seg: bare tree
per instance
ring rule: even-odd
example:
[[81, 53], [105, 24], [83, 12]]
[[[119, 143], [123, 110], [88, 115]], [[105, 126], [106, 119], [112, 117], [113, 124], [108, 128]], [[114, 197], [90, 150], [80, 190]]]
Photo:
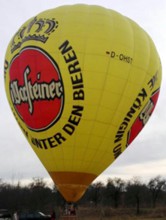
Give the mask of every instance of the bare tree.
[[90, 186], [88, 192], [89, 190], [89, 197], [90, 201], [94, 203], [94, 204], [96, 208], [101, 201], [102, 199], [102, 197], [103, 183], [99, 182], [97, 182], [95, 183]]
[[133, 179], [128, 182], [126, 189], [126, 197], [127, 197], [126, 199], [131, 202], [131, 203], [136, 205], [136, 214], [139, 215], [140, 213], [140, 206], [141, 202], [143, 202], [145, 191], [147, 188], [141, 181], [139, 177], [133, 177]]
[[114, 207], [117, 208], [118, 208], [120, 200], [121, 194], [124, 191], [125, 183], [121, 178], [117, 178], [111, 179], [109, 178], [107, 182], [106, 189], [107, 193], [107, 197], [111, 197], [113, 199]]
[[164, 190], [164, 189], [166, 186], [166, 180], [161, 178], [161, 176], [157, 176], [157, 177], [150, 179], [150, 181], [148, 183], [148, 187], [150, 191], [152, 198], [152, 207], [155, 208], [156, 206], [156, 202], [159, 197], [162, 190]]

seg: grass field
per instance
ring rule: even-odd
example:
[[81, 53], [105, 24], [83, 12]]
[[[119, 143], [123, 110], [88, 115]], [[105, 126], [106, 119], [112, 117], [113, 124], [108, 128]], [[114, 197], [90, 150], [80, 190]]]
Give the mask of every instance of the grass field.
[[127, 217], [122, 216], [124, 217], [122, 217], [118, 216], [120, 217], [116, 216], [118, 217], [111, 217], [107, 218], [109, 217], [105, 218], [93, 217], [79, 218], [76, 219], [78, 220], [100, 220], [98, 219], [103, 220], [101, 219], [106, 220], [166, 220], [166, 217], [160, 218], [146, 217], [148, 218], [143, 217], [139, 216], [141, 217], [131, 217], [133, 216]]
[[140, 214], [138, 215], [136, 215], [136, 210], [134, 209], [124, 209], [126, 208], [119, 209], [105, 208], [95, 207], [97, 208], [91, 207], [80, 207], [77, 212], [77, 217], [64, 218], [60, 218], [60, 219], [65, 220], [110, 220], [108, 219], [113, 220], [166, 220], [166, 207], [162, 207], [154, 209], [140, 209]]
[[108, 217], [102, 217], [98, 216], [98, 217], [93, 216], [79, 217], [80, 216], [76, 217], [72, 218], [74, 217], [63, 218], [65, 217], [60, 218], [60, 220], [166, 220], [166, 217], [160, 217], [156, 218], [158, 217], [154, 218], [156, 217], [150, 217], [136, 216], [138, 217], [134, 216], [118, 216], [110, 217], [112, 216]]

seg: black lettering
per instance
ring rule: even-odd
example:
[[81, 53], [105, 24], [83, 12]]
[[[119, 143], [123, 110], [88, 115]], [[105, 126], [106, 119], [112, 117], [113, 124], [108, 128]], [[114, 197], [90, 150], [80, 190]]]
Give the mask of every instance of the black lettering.
[[140, 109], [141, 107], [141, 102], [139, 98], [137, 98], [134, 103], [133, 106], [135, 108]]
[[84, 92], [83, 77], [81, 71], [81, 69], [79, 65], [79, 60], [78, 62], [76, 54], [75, 52], [71, 46], [69, 46], [69, 41], [67, 40], [59, 47], [59, 51], [60, 49], [66, 63], [70, 63], [68, 65], [68, 70], [71, 75], [71, 80], [73, 91], [73, 100], [84, 100], [84, 96], [85, 96]]
[[153, 89], [155, 84], [158, 79], [158, 72], [156, 72], [156, 74], [152, 77], [148, 83], [150, 90], [152, 90]]
[[72, 114], [76, 115], [81, 117], [82, 116], [83, 106], [74, 105], [73, 107]]
[[76, 73], [81, 71], [80, 66], [79, 68], [79, 63], [80, 62], [76, 61], [75, 62], [69, 65], [68, 68], [70, 74]]
[[82, 89], [78, 90], [73, 92], [73, 99], [76, 100], [84, 100], [84, 90]]
[[71, 50], [69, 54], [68, 52], [66, 56], [64, 56], [64, 58], [66, 62], [66, 63], [76, 60], [77, 58], [75, 53], [74, 50]]
[[67, 123], [63, 128], [64, 131], [70, 135], [72, 135], [75, 129], [75, 127], [71, 124]]
[[141, 93], [138, 94], [139, 97], [142, 97], [142, 101], [144, 101], [146, 99], [147, 95], [146, 90], [143, 88]]
[[113, 150], [115, 160], [122, 152], [121, 149], [121, 144], [117, 144], [119, 145], [115, 146]]
[[128, 117], [131, 118], [132, 118], [136, 111], [132, 106], [127, 114]]
[[42, 149], [43, 148], [41, 143], [38, 139], [32, 138], [31, 141], [35, 146]]
[[42, 142], [43, 145], [45, 149], [49, 149], [48, 148], [46, 143], [47, 139], [41, 139], [38, 141]]
[[69, 42], [67, 39], [59, 48], [60, 51], [61, 49], [61, 52], [63, 55], [72, 49], [72, 48], [73, 47], [69, 46]]
[[116, 143], [122, 140], [123, 134], [125, 133], [119, 134], [117, 133], [115, 137], [116, 138], [114, 142], [115, 143]]
[[83, 83], [82, 73], [78, 74], [75, 74], [71, 76], [71, 80], [73, 85]]
[[111, 58], [114, 58], [116, 54], [115, 53], [114, 51], [111, 51]]
[[128, 123], [124, 121], [123, 121], [119, 128], [119, 130], [123, 130], [122, 131], [126, 130], [126, 129], [128, 125]]
[[75, 117], [77, 116], [70, 115], [68, 122], [70, 122], [72, 124], [77, 126], [79, 123], [81, 118]]
[[126, 117], [125, 116], [124, 121], [130, 122], [130, 119]]
[[56, 144], [55, 139], [52, 138], [54, 137], [51, 137], [47, 139], [49, 144], [51, 148], [56, 147], [57, 147], [57, 142]]
[[122, 61], [124, 58], [123, 54], [120, 54], [119, 57], [120, 60]]
[[31, 140], [32, 144], [36, 146], [37, 148], [44, 149], [53, 148], [58, 146], [58, 144], [62, 144], [62, 141], [63, 143], [66, 139], [62, 134], [58, 132], [59, 133], [56, 133], [53, 137], [49, 137], [45, 139], [40, 139], [32, 138]]
[[115, 137], [114, 143], [116, 143], [122, 140], [124, 132], [125, 131], [119, 131], [119, 129]]
[[64, 135], [63, 137], [61, 133], [56, 133], [54, 136], [54, 137], [58, 144], [63, 144], [61, 143], [67, 139], [64, 137]]

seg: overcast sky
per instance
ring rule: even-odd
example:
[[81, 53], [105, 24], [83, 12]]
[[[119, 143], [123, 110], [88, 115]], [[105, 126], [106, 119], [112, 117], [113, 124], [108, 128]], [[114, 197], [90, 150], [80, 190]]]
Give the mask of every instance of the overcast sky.
[[97, 180], [101, 180], [103, 181], [109, 177], [120, 177], [124, 179], [136, 176], [141, 177], [143, 181], [155, 176], [160, 175], [166, 178], [166, 27], [165, 23], [166, 19], [166, 0], [113, 0], [81, 0], [25, 0], [0, 0], [0, 47], [1, 51], [0, 56], [0, 137], [0, 178], [6, 181], [30, 180], [34, 177], [49, 178], [48, 174], [43, 166], [27, 142], [16, 122], [12, 114], [8, 104], [4, 89], [3, 66], [6, 48], [11, 38], [18, 29], [26, 20], [42, 11], [62, 5], [80, 3], [93, 4], [104, 6], [108, 8], [113, 9], [132, 19], [138, 23], [143, 29], [147, 31], [153, 40], [156, 46], [161, 59], [163, 72], [162, 83], [160, 95], [155, 111], [147, 124], [143, 130], [133, 143], [128, 148], [104, 173], [99, 176]]

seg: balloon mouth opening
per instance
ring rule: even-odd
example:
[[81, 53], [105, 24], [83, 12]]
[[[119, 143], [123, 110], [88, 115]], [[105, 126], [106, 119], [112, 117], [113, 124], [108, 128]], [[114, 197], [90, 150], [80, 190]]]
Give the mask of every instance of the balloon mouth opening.
[[97, 176], [94, 174], [85, 173], [75, 172], [49, 172], [50, 175], [57, 187], [59, 191], [68, 203], [69, 202], [77, 202], [84, 194], [86, 190], [90, 184]]

